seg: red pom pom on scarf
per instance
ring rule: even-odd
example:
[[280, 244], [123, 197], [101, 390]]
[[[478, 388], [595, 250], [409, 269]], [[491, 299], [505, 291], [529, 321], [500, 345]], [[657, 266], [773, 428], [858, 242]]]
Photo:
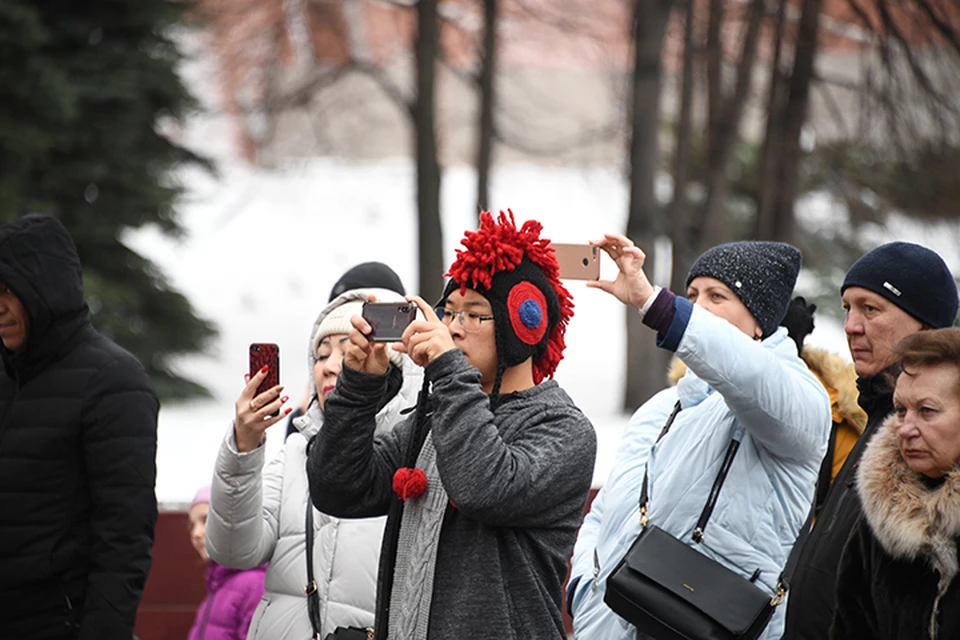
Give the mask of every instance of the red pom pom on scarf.
[[393, 480], [393, 489], [399, 498], [404, 501], [416, 498], [423, 494], [427, 487], [427, 478], [423, 470], [419, 468], [399, 468], [395, 473]]

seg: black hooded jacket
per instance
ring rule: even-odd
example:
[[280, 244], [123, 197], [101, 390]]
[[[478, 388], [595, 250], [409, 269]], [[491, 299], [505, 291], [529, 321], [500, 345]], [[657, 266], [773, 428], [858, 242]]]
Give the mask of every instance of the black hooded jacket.
[[862, 513], [862, 508], [855, 484], [857, 469], [866, 446], [878, 428], [893, 409], [891, 379], [886, 371], [871, 378], [859, 379], [857, 383], [860, 393], [858, 401], [869, 417], [864, 431], [850, 452], [828, 491], [823, 508], [798, 560], [788, 597], [786, 619], [783, 640], [824, 640], [828, 638], [837, 602], [836, 585], [842, 552]]
[[65, 228], [54, 218], [31, 215], [0, 226], [0, 283], [8, 287], [25, 307], [30, 323], [26, 344], [16, 353], [0, 345], [0, 638], [129, 640], [132, 636], [136, 612], [149, 568], [157, 512], [155, 486], [156, 423], [159, 405], [155, 391], [138, 360], [93, 329], [84, 299], [81, 267], [75, 246]]

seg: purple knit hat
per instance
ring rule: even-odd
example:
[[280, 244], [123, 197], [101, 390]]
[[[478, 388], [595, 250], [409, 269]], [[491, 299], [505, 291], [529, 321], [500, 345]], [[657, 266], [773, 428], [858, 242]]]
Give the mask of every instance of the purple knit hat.
[[190, 505], [190, 508], [198, 504], [205, 503], [209, 503], [211, 494], [211, 485], [206, 485], [198, 489]]

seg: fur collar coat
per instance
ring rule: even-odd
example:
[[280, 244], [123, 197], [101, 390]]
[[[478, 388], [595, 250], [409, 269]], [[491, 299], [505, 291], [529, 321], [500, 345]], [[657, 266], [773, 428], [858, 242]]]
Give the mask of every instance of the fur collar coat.
[[931, 480], [911, 471], [900, 454], [895, 433], [895, 415], [887, 419], [867, 446], [857, 472], [857, 490], [862, 503], [863, 515], [845, 549], [838, 581], [838, 605], [831, 638], [960, 638], [960, 589], [958, 585], [958, 539], [960, 535], [960, 468], [939, 480]]

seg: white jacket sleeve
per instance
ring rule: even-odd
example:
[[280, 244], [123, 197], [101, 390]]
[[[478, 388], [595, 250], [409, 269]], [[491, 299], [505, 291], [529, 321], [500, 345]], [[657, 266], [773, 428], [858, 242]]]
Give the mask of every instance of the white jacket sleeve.
[[261, 446], [250, 452], [242, 453], [237, 450], [232, 424], [218, 453], [211, 489], [211, 500], [206, 529], [206, 546], [211, 559], [224, 566], [237, 569], [246, 569], [258, 566], [269, 560], [273, 554], [278, 537], [280, 505], [282, 497], [284, 454], [285, 448], [264, 468], [265, 447]]
[[[725, 320], [695, 306], [676, 353], [697, 375], [722, 395], [728, 407], [758, 443], [775, 456], [798, 460], [822, 457], [831, 424], [831, 412], [829, 399], [824, 388], [798, 357], [786, 358], [774, 350], [795, 348], [783, 329], [762, 343], [753, 340]], [[766, 341], [780, 341], [772, 348], [766, 345]]]

